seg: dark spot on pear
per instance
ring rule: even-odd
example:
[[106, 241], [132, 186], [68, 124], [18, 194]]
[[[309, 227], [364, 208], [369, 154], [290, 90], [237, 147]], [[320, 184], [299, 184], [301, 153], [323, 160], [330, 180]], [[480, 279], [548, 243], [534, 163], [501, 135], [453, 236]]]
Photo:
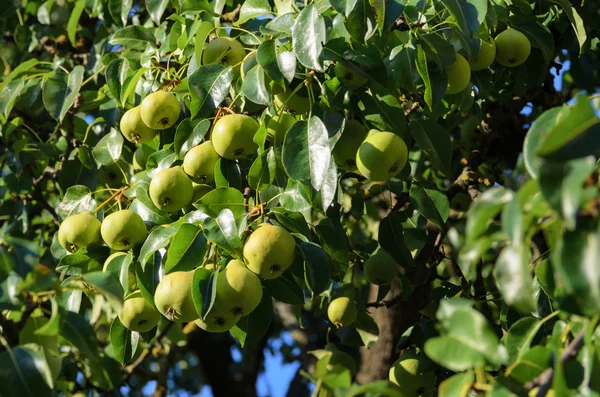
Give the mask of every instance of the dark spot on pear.
[[168, 117], [166, 117], [162, 118], [159, 122], [159, 124], [160, 124], [164, 127], [168, 125], [169, 124], [169, 120]]
[[398, 167], [397, 165], [393, 165], [393, 166], [389, 168], [388, 172], [391, 174], [396, 173], [398, 171]]
[[242, 316], [244, 313], [241, 307], [234, 307], [232, 310], [232, 312], [234, 315], [235, 316]]
[[277, 264], [275, 264], [271, 266], [270, 269], [271, 274], [273, 275], [277, 274], [281, 272], [281, 266]]
[[220, 326], [223, 326], [225, 323], [225, 319], [221, 317], [217, 317], [215, 320], [216, 324]]
[[143, 325], [147, 323], [147, 320], [140, 320], [139, 322], [138, 320], [138, 325]]
[[241, 149], [237, 149], [233, 151], [233, 154], [236, 156], [242, 156], [244, 153], [244, 149], [240, 148]]
[[121, 244], [126, 247], [129, 247], [131, 243], [129, 239], [127, 238], [125, 238], [121, 240]]

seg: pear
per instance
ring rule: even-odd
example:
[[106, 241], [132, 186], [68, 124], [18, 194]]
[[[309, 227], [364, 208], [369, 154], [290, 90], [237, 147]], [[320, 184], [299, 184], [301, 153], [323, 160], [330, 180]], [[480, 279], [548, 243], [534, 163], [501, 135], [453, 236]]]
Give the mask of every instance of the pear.
[[493, 62], [495, 58], [496, 54], [496, 44], [494, 39], [490, 37], [490, 41], [481, 40], [480, 51], [478, 55], [473, 58], [469, 61], [471, 70], [474, 71], [480, 71], [485, 69], [489, 67]]
[[149, 188], [149, 194], [152, 201], [156, 207], [163, 211], [172, 212], [178, 211], [191, 202], [193, 194], [193, 187], [192, 183], [181, 167], [176, 167], [166, 169], [159, 172], [152, 178]]
[[262, 285], [258, 276], [248, 269], [241, 260], [231, 260], [227, 265], [225, 269], [218, 274], [217, 283], [216, 299], [214, 305], [217, 310], [224, 314], [232, 314], [236, 317], [244, 316], [252, 312], [259, 304], [262, 298]]
[[184, 157], [183, 165], [183, 169], [192, 181], [203, 184], [211, 184], [214, 180], [214, 170], [216, 164], [220, 158], [218, 153], [214, 150], [213, 142], [209, 140], [189, 150]]
[[72, 253], [81, 248], [84, 248], [90, 245], [102, 243], [100, 232], [101, 223], [90, 211], [86, 211], [79, 214], [67, 217], [60, 225], [58, 233], [58, 241], [63, 248]]
[[368, 79], [360, 74], [354, 72], [347, 68], [343, 64], [339, 63], [334, 67], [334, 72], [336, 76], [342, 83], [345, 86], [352, 89], [356, 89], [361, 87], [367, 83]]
[[424, 372], [418, 356], [414, 349], [407, 349], [401, 354], [399, 359], [392, 366], [389, 371], [389, 380], [400, 388], [407, 395], [420, 395], [424, 388], [432, 388], [435, 384], [435, 376], [433, 372]]
[[531, 50], [531, 44], [528, 38], [522, 33], [512, 28], [508, 28], [497, 36], [495, 40], [496, 44], [496, 61], [502, 65], [508, 67], [515, 67], [524, 63], [529, 57]]
[[243, 255], [249, 269], [253, 272], [266, 279], [275, 279], [293, 263], [295, 254], [295, 241], [291, 234], [281, 227], [264, 223], [252, 233], [243, 247]]
[[212, 140], [214, 148], [221, 157], [228, 159], [235, 159], [245, 157], [256, 152], [258, 145], [252, 140], [259, 127], [258, 123], [249, 116], [238, 114], [230, 114], [221, 118], [215, 123], [212, 133]]
[[337, 327], [341, 327], [350, 325], [356, 320], [357, 314], [357, 309], [355, 303], [351, 301], [351, 299], [347, 297], [340, 297], [331, 301], [328, 308], [327, 312], [329, 320]]
[[[109, 264], [113, 261], [118, 261], [119, 270], [122, 271], [121, 268], [122, 261], [124, 260], [128, 253], [122, 252], [115, 252], [108, 257], [104, 263], [103, 268], [104, 272], [108, 271]], [[134, 262], [132, 262], [129, 267], [128, 272], [128, 287], [130, 291], [134, 291], [137, 287], [137, 282], [136, 275], [133, 269], [134, 265]]]
[[332, 353], [329, 362], [328, 367], [330, 368], [336, 365], [340, 365], [350, 370], [352, 377], [356, 374], [357, 370], [357, 366], [355, 360], [349, 354], [338, 349], [337, 346], [332, 343], [328, 343], [324, 349]]
[[205, 195], [209, 192], [213, 190], [212, 186], [207, 185], [203, 184], [194, 184], [193, 187], [193, 194], [191, 203], [192, 202], [193, 203], [199, 200]]
[[172, 126], [179, 119], [180, 111], [180, 105], [175, 95], [171, 93], [163, 91], [157, 91], [145, 97], [140, 106], [140, 113], [142, 121], [149, 127], [156, 130], [166, 129]]
[[220, 64], [226, 67], [233, 66], [234, 76], [239, 76], [241, 64], [245, 56], [245, 50], [241, 43], [234, 39], [229, 37], [219, 37], [206, 44], [202, 56], [202, 61], [203, 65], [215, 63]]
[[456, 94], [464, 90], [468, 85], [470, 81], [471, 73], [470, 65], [466, 59], [460, 54], [456, 54], [456, 59], [454, 64], [446, 67], [446, 71], [448, 79], [448, 86], [445, 94]]
[[122, 311], [118, 315], [120, 321], [129, 330], [137, 332], [147, 332], [153, 329], [158, 323], [160, 319], [160, 315], [143, 297], [140, 291], [138, 290], [124, 298]]
[[146, 226], [142, 218], [136, 213], [130, 210], [121, 210], [113, 213], [105, 217], [101, 226], [101, 232], [102, 238], [109, 248], [116, 251], [126, 251], [130, 249], [138, 243], [143, 242], [146, 238], [148, 234]]
[[189, 322], [198, 319], [198, 315], [195, 308], [192, 297], [192, 290], [193, 271], [188, 272], [175, 272], [165, 275], [156, 288], [154, 297], [156, 307], [161, 314], [171, 321], [178, 322]]
[[235, 316], [232, 314], [223, 314], [221, 313], [213, 307], [208, 314], [204, 320], [200, 318], [195, 321], [196, 325], [205, 331], [213, 333], [220, 333], [225, 332], [229, 330], [236, 325], [240, 318]]
[[137, 106], [125, 112], [120, 121], [120, 128], [122, 133], [127, 140], [136, 144], [142, 144], [151, 140], [157, 135], [157, 131], [149, 127], [142, 121], [140, 113], [141, 106]]
[[408, 157], [408, 150], [402, 138], [390, 132], [378, 132], [370, 134], [360, 146], [356, 156], [356, 162], [359, 172], [365, 177], [373, 181], [385, 181], [399, 173], [405, 167]]
[[117, 162], [102, 166], [99, 170], [99, 182], [102, 186], [106, 185], [113, 188], [119, 188], [123, 186], [125, 182], [123, 174], [121, 167], [124, 171], [127, 168], [122, 160], [118, 160]]
[[267, 123], [267, 138], [275, 143], [283, 143], [286, 134], [289, 129], [295, 124], [296, 120], [291, 114], [284, 112], [282, 114], [273, 116]]
[[332, 153], [335, 161], [338, 166], [349, 171], [356, 170], [356, 154], [361, 144], [367, 136], [368, 133], [365, 127], [357, 120], [351, 119], [353, 120], [347, 120], [341, 136], [333, 148]]
[[[310, 102], [308, 96], [308, 91], [303, 81], [294, 80], [290, 86], [286, 91], [282, 91], [274, 94], [275, 96], [274, 103], [278, 109], [282, 107], [296, 114], [302, 115], [310, 110]], [[299, 84], [303, 85], [293, 96], [292, 94]]]
[[372, 284], [380, 285], [389, 284], [396, 277], [398, 270], [398, 264], [385, 250], [381, 249], [365, 261], [363, 270], [365, 278]]

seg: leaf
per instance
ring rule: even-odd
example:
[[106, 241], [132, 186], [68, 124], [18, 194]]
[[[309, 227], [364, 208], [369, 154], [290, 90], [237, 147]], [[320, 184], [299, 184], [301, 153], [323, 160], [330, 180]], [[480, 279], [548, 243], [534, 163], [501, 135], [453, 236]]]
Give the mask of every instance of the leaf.
[[335, 198], [337, 190], [338, 184], [338, 173], [337, 167], [333, 158], [330, 158], [329, 166], [326, 172], [324, 181], [319, 193], [321, 197], [321, 202], [323, 211], [326, 212], [333, 202]]
[[141, 77], [146, 73], [147, 69], [145, 68], [141, 68], [136, 71], [136, 73], [132, 75], [127, 77], [121, 88], [120, 94], [121, 94], [120, 101], [122, 108], [126, 108], [129, 97], [134, 94], [134, 90], [135, 90]]
[[160, 25], [160, 21], [163, 14], [166, 8], [169, 4], [169, 0], [145, 0], [146, 8], [149, 13], [151, 18], [156, 24], [156, 25]]
[[368, 0], [356, 0], [356, 5], [353, 7], [351, 13], [347, 15], [347, 19], [345, 23], [345, 26], [352, 39], [360, 43], [364, 42], [370, 39], [376, 31], [376, 24], [373, 10]]
[[283, 208], [288, 211], [300, 212], [309, 209], [311, 206], [304, 194], [305, 188], [300, 182], [295, 182], [289, 178], [288, 184], [284, 192], [280, 195], [279, 200], [280, 203]]
[[241, 318], [239, 321], [230, 331], [233, 337], [240, 343], [241, 347], [247, 346], [256, 346], [265, 335], [271, 324], [273, 313], [272, 298], [267, 292], [263, 291], [262, 299], [257, 308], [248, 315]]
[[463, 373], [456, 374], [446, 379], [440, 383], [439, 388], [439, 395], [445, 397], [460, 397], [467, 396], [473, 385], [474, 381], [474, 376], [473, 372], [465, 372]]
[[243, 190], [242, 183], [242, 177], [240, 167], [238, 161], [220, 158], [215, 165], [214, 171], [214, 175], [215, 183], [217, 188], [225, 188], [230, 187], [234, 188], [239, 191]]
[[514, 193], [510, 190], [503, 187], [494, 187], [482, 193], [470, 207], [466, 227], [466, 235], [467, 241], [472, 241], [484, 234], [488, 230], [488, 226], [502, 209], [504, 205], [512, 200]]
[[494, 278], [499, 289], [506, 304], [513, 306], [523, 313], [530, 313], [536, 310], [536, 305], [533, 299], [533, 292], [532, 285], [533, 281], [531, 272], [529, 268], [531, 257], [529, 247], [522, 245], [513, 245], [504, 248], [498, 257], [494, 271]]
[[167, 227], [161, 227], [154, 229], [146, 239], [140, 251], [139, 260], [143, 271], [150, 256], [157, 250], [167, 247], [171, 242], [172, 237], [178, 232], [178, 226], [169, 226]]
[[305, 264], [304, 269], [304, 276], [307, 288], [315, 295], [318, 295], [329, 287], [329, 278], [330, 274], [329, 265], [329, 261], [326, 253], [323, 248], [316, 244], [311, 242], [301, 242], [297, 245], [300, 247]]
[[79, 275], [90, 272], [101, 270], [103, 261], [108, 257], [110, 250], [106, 247], [87, 247], [89, 248], [79, 250], [73, 254], [64, 256], [60, 261], [56, 269], [56, 271], [65, 273], [67, 275]]
[[237, 26], [241, 25], [250, 20], [271, 13], [271, 8], [267, 0], [247, 0], [242, 3], [242, 5], [239, 13], [239, 17], [236, 23]]
[[92, 211], [96, 208], [97, 204], [96, 200], [93, 199], [90, 189], [83, 185], [76, 185], [68, 188], [63, 197], [57, 209], [57, 213], [62, 219], [66, 219], [67, 217], [87, 211]]
[[176, 131], [174, 143], [174, 149], [179, 158], [182, 159], [188, 151], [194, 147], [199, 145], [210, 128], [211, 124], [210, 120], [206, 119], [200, 120], [202, 121], [188, 119], [184, 119], [179, 124]]
[[131, 25], [118, 30], [113, 34], [109, 40], [109, 43], [113, 45], [121, 45], [137, 49], [145, 49], [148, 44], [155, 48], [156, 39], [153, 34], [145, 27], [137, 25]]
[[301, 287], [297, 285], [289, 272], [285, 272], [276, 278], [269, 280], [264, 280], [263, 284], [267, 291], [278, 301], [290, 304], [304, 304], [304, 295]]
[[0, 84], [0, 92], [3, 92], [5, 87], [11, 82], [18, 76], [32, 68], [40, 62], [36, 59], [30, 59], [21, 63], [13, 69], [8, 75], [3, 77], [3, 80]]
[[95, 161], [103, 165], [107, 165], [115, 163], [121, 156], [124, 140], [122, 134], [112, 127], [110, 133], [106, 134], [96, 145], [92, 151]]
[[174, 236], [167, 253], [167, 259], [165, 265], [165, 274], [175, 271], [189, 271], [201, 265], [202, 261], [207, 249], [207, 240], [199, 227], [191, 224], [182, 224]]
[[580, 54], [583, 52], [584, 46], [587, 39], [587, 35], [584, 22], [577, 10], [573, 8], [569, 0], [551, 0], [561, 6], [571, 22], [572, 26], [574, 30], [579, 43], [580, 50]]
[[264, 105], [268, 105], [270, 101], [270, 95], [265, 84], [265, 74], [262, 68], [258, 64], [252, 68], [250, 70], [243, 79], [241, 90], [245, 97], [256, 104]]
[[366, 349], [368, 349], [377, 342], [379, 334], [379, 329], [377, 324], [373, 318], [370, 315], [363, 311], [360, 311], [358, 314], [355, 325], [355, 327]]
[[8, 119], [10, 113], [16, 101], [20, 95], [24, 87], [24, 81], [21, 79], [10, 82], [3, 89], [1, 93], [0, 102], [0, 114], [6, 119]]
[[543, 322], [534, 317], [525, 317], [518, 320], [512, 325], [503, 339], [503, 342], [507, 350], [509, 357], [511, 363], [517, 360], [518, 358], [523, 356], [529, 349], [534, 338], [542, 326]]
[[45, 83], [43, 89], [43, 101], [46, 109], [52, 117], [61, 123], [68, 111], [73, 105], [81, 86], [85, 69], [83, 66], [79, 65], [74, 67], [72, 71], [68, 74], [61, 69], [57, 69]]
[[532, 47], [539, 48], [542, 52], [544, 59], [549, 63], [555, 55], [555, 47], [554, 38], [548, 27], [536, 21], [529, 19], [515, 18], [513, 23], [512, 17], [509, 25], [525, 34], [531, 43]]
[[122, 309], [124, 292], [118, 278], [113, 275], [112, 273], [100, 271], [97, 271], [83, 274], [82, 278], [85, 283], [92, 287], [103, 295], [114, 308], [118, 311]]
[[285, 137], [283, 146], [282, 161], [286, 171], [289, 176], [296, 181], [303, 182], [309, 182], [317, 191], [321, 189], [328, 171], [329, 163], [331, 160], [331, 153], [328, 141], [328, 133], [326, 128], [322, 121], [318, 117], [314, 116], [306, 120], [302, 120], [295, 123], [288, 131]]
[[447, 175], [450, 170], [451, 159], [452, 155], [452, 141], [449, 133], [437, 123], [431, 120], [423, 118], [412, 118], [409, 125], [413, 137], [417, 143], [426, 154], [434, 167], [443, 174]]
[[396, 212], [392, 212], [381, 221], [379, 227], [379, 243], [382, 248], [392, 256], [401, 267], [406, 268], [413, 265], [413, 259], [411, 254], [404, 239], [404, 229], [402, 225], [404, 218], [403, 214]]
[[248, 173], [248, 183], [251, 188], [259, 191], [264, 190], [273, 184], [276, 176], [277, 166], [274, 149], [270, 148], [260, 154], [253, 163]]
[[76, 38], [76, 32], [78, 23], [82, 13], [85, 7], [85, 0], [77, 0], [72, 10], [68, 21], [67, 28], [68, 37], [73, 47], [77, 47]]
[[372, 124], [377, 130], [394, 132], [406, 141], [408, 140], [405, 133], [406, 127], [406, 119], [404, 115], [404, 111], [400, 102], [395, 96], [382, 89], [371, 88], [372, 96], [365, 92], [360, 94], [360, 98], [363, 103], [365, 108], [362, 112], [366, 120]]
[[[207, 21], [203, 21], [199, 27], [196, 33], [196, 42], [194, 52], [194, 57], [199, 65], [202, 58], [202, 54], [209, 34], [213, 28], [213, 24]], [[188, 76], [190, 76], [193, 72], [190, 75], [191, 68], [188, 68]]]
[[[127, 296], [131, 285], [135, 285], [136, 283], [133, 259], [133, 255], [131, 251], [121, 255], [113, 256], [109, 256], [105, 262], [103, 267], [103, 271], [114, 275], [119, 280], [124, 293], [123, 297]], [[133, 280], [129, 280], [132, 275]]]
[[0, 384], [0, 395], [8, 397], [18, 397], [25, 396], [29, 397], [44, 396], [51, 396], [51, 391], [47, 381], [51, 379], [50, 371], [46, 361], [40, 351], [34, 349], [33, 345], [27, 345], [10, 348], [0, 353], [0, 378], [4, 380]]
[[485, 19], [487, 12], [488, 5], [487, 0], [442, 0], [442, 1], [450, 13], [454, 18], [460, 30], [471, 35], [472, 36], [483, 22]]
[[257, 50], [257, 54], [256, 58], [258, 63], [264, 70], [266, 74], [280, 86], [284, 86], [284, 75], [279, 64], [279, 58], [277, 52], [276, 41], [272, 39], [270, 40], [266, 40], [261, 43]]
[[232, 254], [241, 255], [242, 249], [242, 243], [239, 237], [239, 234], [236, 222], [232, 211], [226, 208], [222, 210], [216, 218], [207, 218], [203, 223], [203, 228], [207, 239], [221, 248]]
[[197, 312], [200, 318], [204, 319], [211, 309], [214, 303], [216, 296], [216, 286], [218, 271], [212, 272], [204, 268], [198, 267], [194, 272], [192, 284], [192, 297]]
[[534, 179], [538, 179], [542, 160], [537, 154], [539, 148], [548, 132], [552, 130], [556, 124], [559, 116], [563, 111], [564, 107], [556, 107], [548, 110], [541, 114], [533, 123], [524, 139], [523, 154], [524, 162], [528, 172]]
[[442, 230], [449, 215], [450, 211], [450, 205], [446, 195], [438, 190], [433, 186], [429, 184], [422, 184], [416, 181], [411, 185], [410, 192], [410, 199], [416, 210], [436, 225]]
[[219, 64], [209, 64], [199, 67], [189, 78], [189, 87], [192, 99], [190, 107], [191, 116], [194, 117], [199, 113], [202, 115], [207, 115], [216, 109], [226, 97], [233, 80], [233, 70], [231, 66], [225, 67]]
[[132, 361], [135, 356], [140, 337], [140, 334], [129, 330], [120, 322], [119, 317], [115, 317], [110, 328], [110, 340], [115, 358], [123, 365], [124, 365]]
[[120, 58], [119, 59], [115, 59], [110, 62], [107, 67], [105, 73], [106, 82], [108, 86], [110, 92], [115, 99], [118, 100], [121, 98], [121, 89], [128, 75], [129, 69], [129, 61]]
[[217, 217], [223, 209], [229, 209], [235, 218], [241, 217], [245, 211], [243, 194], [239, 190], [232, 188], [218, 188], [209, 192], [193, 205], [202, 210], [211, 217]]
[[313, 3], [304, 8], [300, 13], [295, 22], [292, 32], [293, 50], [298, 60], [303, 66], [320, 71], [323, 69], [320, 63], [319, 59], [324, 44], [327, 40], [325, 22], [323, 18], [319, 13], [318, 6]]
[[140, 262], [136, 262], [136, 266], [135, 270], [137, 281], [137, 285], [141, 292], [144, 298], [149, 304], [154, 305], [154, 292], [162, 277], [163, 273], [161, 266], [161, 261], [162, 257], [159, 251], [156, 251], [152, 257], [147, 262], [143, 268]]
[[128, 16], [132, 6], [133, 0], [109, 0], [108, 5], [108, 9], [110, 14], [115, 22], [121, 22], [121, 26], [125, 26], [127, 22]]
[[551, 361], [553, 354], [551, 350], [543, 346], [535, 346], [524, 354], [522, 357], [506, 369], [505, 375], [510, 377], [520, 383], [525, 383], [531, 381], [539, 375], [551, 365]]

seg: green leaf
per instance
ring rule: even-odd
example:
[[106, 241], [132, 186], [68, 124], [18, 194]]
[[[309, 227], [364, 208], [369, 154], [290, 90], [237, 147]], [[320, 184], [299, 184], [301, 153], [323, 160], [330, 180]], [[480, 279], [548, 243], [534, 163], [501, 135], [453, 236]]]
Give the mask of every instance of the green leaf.
[[67, 275], [79, 275], [94, 271], [98, 271], [102, 269], [102, 264], [109, 255], [110, 250], [106, 247], [90, 247], [78, 250], [75, 254], [67, 255], [61, 259], [56, 269], [56, 271], [65, 273]]
[[20, 95], [24, 87], [25, 87], [24, 82], [21, 78], [17, 80], [13, 81], [4, 86], [3, 90], [1, 91], [0, 104], [0, 114], [6, 119], [8, 119], [10, 113], [17, 99]]
[[217, 188], [226, 188], [231, 187], [241, 191], [243, 189], [242, 184], [242, 176], [239, 164], [236, 160], [231, 160], [220, 158], [215, 165], [214, 174], [215, 184]]
[[225, 67], [219, 64], [210, 64], [199, 67], [189, 78], [189, 86], [192, 99], [190, 109], [193, 118], [199, 113], [204, 116], [213, 112], [220, 104], [224, 100], [228, 93], [234, 76], [231, 66]]
[[436, 225], [442, 230], [449, 215], [450, 211], [450, 205], [447, 196], [430, 184], [424, 184], [414, 181], [410, 189], [410, 199], [416, 210]]
[[423, 118], [412, 118], [409, 125], [413, 137], [417, 143], [426, 154], [434, 167], [443, 174], [447, 175], [450, 170], [451, 159], [452, 155], [452, 144], [450, 134], [442, 127], [437, 123], [431, 120]]
[[260, 154], [253, 163], [248, 173], [248, 184], [254, 189], [259, 191], [264, 190], [273, 184], [276, 176], [277, 166], [274, 149], [270, 148]]
[[51, 381], [51, 375], [48, 365], [41, 352], [32, 345], [12, 347], [0, 353], [0, 376], [3, 380], [0, 384], [0, 395], [8, 397], [18, 397], [25, 396], [29, 397], [44, 396], [51, 396], [51, 391], [47, 381]]
[[132, 75], [127, 77], [124, 82], [120, 92], [121, 96], [120, 99], [121, 107], [125, 108], [127, 104], [129, 98], [133, 95], [137, 85], [140, 79], [147, 70], [146, 68], [141, 68], [136, 71], [136, 73]]
[[425, 102], [428, 106], [429, 110], [433, 110], [433, 86], [430, 77], [429, 72], [429, 68], [425, 51], [421, 46], [417, 46], [416, 67], [418, 72], [422, 79], [425, 86], [425, 90], [423, 98]]
[[329, 278], [330, 274], [329, 265], [329, 261], [326, 253], [321, 246], [311, 242], [301, 242], [297, 245], [300, 247], [302, 255], [304, 259], [304, 276], [307, 288], [315, 295], [318, 295], [329, 287], [330, 282]]
[[444, 380], [439, 386], [438, 390], [439, 396], [444, 397], [462, 397], [467, 396], [472, 387], [475, 379], [472, 371], [467, 372], [456, 374]]
[[115, 99], [118, 100], [121, 98], [121, 89], [125, 82], [127, 78], [129, 70], [129, 62], [125, 59], [118, 58], [111, 61], [108, 65], [105, 72], [105, 76], [108, 87], [110, 92]]
[[81, 86], [85, 69], [83, 66], [79, 65], [74, 67], [72, 71], [68, 74], [61, 69], [57, 69], [45, 83], [43, 89], [43, 101], [46, 109], [52, 117], [61, 123], [68, 111], [73, 105]]
[[354, 385], [348, 389], [348, 394], [345, 394], [345, 397], [354, 397], [370, 395], [378, 396], [393, 397], [404, 397], [405, 395], [404, 391], [395, 385], [390, 382], [386, 380], [377, 380], [364, 385]]
[[121, 22], [121, 26], [125, 26], [127, 22], [128, 16], [132, 6], [133, 0], [109, 0], [108, 5], [108, 9], [110, 14], [115, 22]]
[[230, 209], [236, 219], [237, 218], [241, 217], [245, 211], [243, 194], [239, 190], [232, 188], [218, 188], [209, 192], [193, 205], [202, 210], [211, 217], [217, 217], [223, 209]]
[[137, 25], [128, 26], [116, 31], [109, 40], [109, 43], [113, 45], [121, 45], [137, 49], [145, 49], [148, 44], [155, 47], [156, 39], [149, 29], [145, 27]]
[[282, 207], [286, 210], [295, 212], [299, 212], [304, 211], [310, 208], [311, 206], [306, 197], [305, 191], [305, 187], [299, 182], [295, 182], [289, 178], [285, 191], [280, 195], [279, 200]]
[[122, 134], [112, 127], [110, 132], [100, 139], [92, 151], [93, 156], [97, 163], [104, 165], [114, 164], [121, 156], [124, 140]]
[[368, 349], [377, 342], [379, 335], [379, 329], [377, 324], [373, 318], [370, 315], [363, 311], [359, 311], [356, 321], [354, 325], [366, 349]]
[[541, 166], [543, 161], [537, 154], [538, 150], [547, 134], [554, 128], [560, 115], [564, 111], [564, 107], [556, 107], [548, 110], [541, 114], [533, 123], [524, 139], [523, 156], [524, 162], [528, 172], [534, 179], [538, 179]]
[[115, 317], [110, 328], [110, 340], [115, 358], [123, 365], [127, 364], [133, 360], [137, 349], [140, 337], [139, 333], [128, 330], [120, 321], [118, 317]]
[[297, 285], [292, 276], [289, 272], [285, 272], [276, 278], [271, 280], [264, 280], [263, 285], [273, 298], [281, 302], [292, 304], [304, 304], [304, 295], [301, 287]]
[[271, 8], [267, 0], [245, 0], [242, 4], [239, 14], [239, 18], [236, 22], [237, 26], [241, 25], [250, 20], [271, 13]]
[[85, 211], [92, 211], [96, 208], [97, 204], [96, 200], [94, 200], [90, 190], [88, 187], [81, 185], [76, 185], [68, 188], [63, 197], [57, 209], [58, 215], [63, 219], [65, 219], [69, 216], [81, 213]]
[[256, 346], [265, 335], [272, 321], [273, 313], [272, 298], [264, 289], [261, 301], [255, 310], [248, 315], [241, 318], [239, 321], [230, 331], [233, 337], [240, 343], [241, 347], [247, 346]]
[[166, 8], [169, 4], [169, 0], [145, 0], [146, 8], [148, 11], [152, 20], [157, 24], [155, 25], [160, 25], [160, 21], [163, 14]]
[[553, 354], [551, 350], [543, 346], [536, 346], [529, 350], [518, 360], [506, 369], [505, 375], [510, 377], [520, 383], [525, 383], [531, 381], [539, 375], [551, 365], [551, 361]]
[[174, 145], [174, 149], [180, 159], [182, 159], [188, 151], [202, 142], [204, 137], [209, 130], [212, 123], [208, 119], [198, 120], [184, 119], [179, 124], [176, 131]]
[[523, 356], [530, 348], [531, 343], [543, 324], [543, 322], [534, 317], [524, 317], [515, 322], [510, 328], [508, 332], [503, 339], [503, 343], [507, 350], [509, 357], [511, 363], [517, 360], [518, 358]]
[[454, 18], [459, 28], [464, 32], [473, 35], [485, 19], [487, 12], [488, 4], [487, 0], [442, 0], [442, 1], [450, 13]]
[[172, 237], [178, 232], [178, 226], [169, 226], [167, 227], [158, 227], [152, 231], [145, 241], [140, 251], [139, 260], [143, 271], [150, 257], [158, 250], [167, 247], [171, 242]]
[[555, 48], [554, 37], [548, 28], [539, 22], [529, 19], [515, 18], [513, 22], [512, 18], [511, 21], [510, 26], [520, 31], [525, 34], [531, 43], [532, 47], [538, 48], [542, 51], [544, 59], [549, 63], [555, 56]]
[[204, 319], [211, 309], [214, 303], [216, 296], [216, 284], [218, 271], [212, 272], [204, 268], [199, 267], [194, 272], [192, 284], [192, 297], [197, 312], [200, 317]]
[[3, 77], [3, 81], [0, 84], [0, 92], [4, 92], [4, 88], [18, 76], [23, 73], [27, 72], [30, 69], [37, 65], [40, 62], [36, 59], [30, 59], [21, 63], [11, 71], [8, 75]]
[[112, 273], [100, 271], [97, 271], [83, 274], [82, 278], [84, 282], [92, 287], [103, 295], [111, 305], [118, 311], [122, 309], [124, 292], [118, 278], [113, 275]]
[[136, 189], [136, 199], [130, 204], [129, 209], [135, 212], [142, 217], [143, 220], [147, 223], [158, 225], [166, 224], [171, 222], [171, 220], [168, 213], [160, 210], [155, 206], [149, 197], [147, 189], [141, 188]]
[[[200, 60], [202, 59], [202, 54], [209, 34], [213, 27], [213, 24], [207, 21], [203, 21], [198, 29], [196, 33], [196, 43], [195, 45], [194, 56], [197, 63], [200, 64]], [[188, 73], [188, 77], [192, 74]], [[188, 72], [192, 69], [190, 68]]]
[[257, 50], [257, 54], [256, 58], [258, 63], [264, 70], [267, 75], [278, 84], [283, 87], [285, 78], [281, 68], [277, 50], [276, 41], [272, 39], [270, 40], [266, 40], [261, 43]]
[[404, 230], [402, 223], [405, 219], [404, 215], [398, 212], [392, 212], [381, 221], [379, 227], [379, 243], [383, 249], [391, 255], [401, 267], [406, 268], [413, 265], [413, 259], [411, 254], [407, 247], [404, 237]]
[[243, 79], [241, 90], [245, 97], [256, 104], [264, 105], [268, 105], [270, 101], [270, 95], [265, 84], [265, 74], [263, 69], [259, 65], [255, 65], [250, 70]]
[[130, 280], [130, 272], [135, 278], [135, 271], [133, 261], [133, 255], [131, 251], [123, 255], [114, 256], [108, 258], [103, 267], [103, 271], [113, 274], [119, 281], [124, 292], [123, 296], [124, 298], [128, 294], [130, 287], [137, 280]]
[[77, 0], [74, 7], [71, 12], [67, 26], [68, 37], [73, 47], [76, 47], [76, 36], [77, 26], [82, 13], [85, 7], [86, 0]]
[[467, 241], [472, 241], [484, 234], [488, 229], [489, 223], [493, 221], [497, 214], [501, 211], [505, 204], [509, 202], [513, 199], [514, 193], [510, 190], [503, 187], [494, 187], [482, 193], [470, 207], [466, 227], [466, 235]]
[[529, 249], [526, 245], [518, 245], [505, 247], [498, 257], [494, 271], [495, 280], [498, 287], [506, 304], [513, 306], [523, 313], [529, 313], [535, 311], [536, 305], [533, 298], [532, 279], [532, 275], [529, 267], [531, 260], [531, 255]]
[[135, 271], [137, 280], [137, 284], [145, 300], [150, 304], [154, 306], [154, 293], [160, 281], [163, 274], [163, 271], [161, 267], [161, 255], [159, 251], [156, 251], [153, 256], [149, 259], [143, 268], [140, 262], [136, 262], [136, 266]]
[[235, 255], [241, 255], [242, 251], [242, 243], [240, 239], [238, 228], [233, 213], [230, 209], [224, 208], [216, 218], [207, 218], [203, 223], [203, 228], [207, 239], [221, 248]]
[[190, 224], [182, 224], [174, 237], [167, 253], [167, 259], [165, 265], [165, 274], [175, 271], [189, 271], [201, 265], [202, 261], [207, 249], [207, 240], [198, 226]]
[[360, 98], [363, 103], [365, 108], [362, 112], [366, 120], [372, 124], [377, 130], [393, 132], [402, 138], [407, 142], [407, 137], [405, 133], [406, 127], [406, 119], [404, 115], [404, 111], [401, 103], [396, 97], [385, 90], [380, 88], [375, 87], [371, 89], [371, 95], [365, 92], [360, 94]]
[[301, 182], [310, 182], [316, 191], [320, 190], [325, 180], [331, 158], [331, 153], [328, 141], [328, 133], [326, 127], [319, 117], [313, 116], [306, 121], [302, 120], [295, 123], [289, 130], [286, 135], [283, 146], [282, 159], [283, 164], [287, 173], [293, 180]]
[[313, 3], [303, 9], [296, 20], [292, 32], [292, 39], [294, 52], [298, 60], [303, 66], [320, 71], [323, 69], [319, 59], [325, 42], [327, 41], [326, 36], [326, 28], [324, 19], [320, 14], [317, 5]]
[[580, 50], [580, 54], [583, 52], [584, 46], [587, 39], [587, 35], [584, 22], [577, 10], [573, 8], [569, 0], [551, 0], [561, 6], [571, 22], [572, 26], [574, 30], [579, 43]]

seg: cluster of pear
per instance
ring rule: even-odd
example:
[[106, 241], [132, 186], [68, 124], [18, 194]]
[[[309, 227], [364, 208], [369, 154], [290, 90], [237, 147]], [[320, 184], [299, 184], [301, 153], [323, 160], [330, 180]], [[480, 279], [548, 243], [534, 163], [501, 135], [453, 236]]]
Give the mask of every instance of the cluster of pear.
[[457, 53], [455, 64], [446, 67], [446, 71], [448, 80], [447, 94], [456, 94], [462, 91], [468, 86], [471, 76], [471, 71], [481, 71], [491, 66], [494, 60], [504, 67], [515, 67], [524, 63], [529, 57], [531, 50], [531, 45], [529, 40], [524, 34], [517, 30], [509, 27], [494, 38], [489, 37], [489, 41], [481, 40], [480, 50], [478, 55], [468, 61], [465, 57]]
[[157, 91], [145, 97], [141, 104], [128, 110], [123, 116], [120, 121], [120, 128], [123, 135], [128, 141], [138, 144], [142, 144], [151, 141], [156, 135], [158, 130], [169, 128], [178, 120], [180, 113], [180, 104], [174, 94], [163, 91]]

